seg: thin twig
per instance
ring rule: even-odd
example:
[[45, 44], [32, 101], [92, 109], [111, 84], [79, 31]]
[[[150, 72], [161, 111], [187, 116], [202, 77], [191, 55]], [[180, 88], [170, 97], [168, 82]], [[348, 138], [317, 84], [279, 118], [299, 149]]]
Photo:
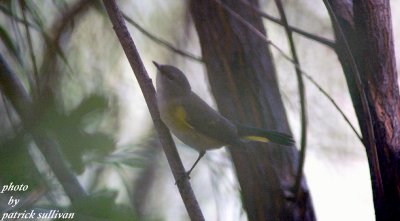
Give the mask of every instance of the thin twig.
[[53, 35], [54, 41], [57, 45], [58, 45], [63, 33], [65, 33], [65, 31], [68, 25], [72, 25], [71, 24], [77, 16], [87, 9], [89, 8], [90, 3], [94, 3], [89, 0], [81, 0], [77, 2], [76, 2], [67, 10], [63, 13], [62, 14], [60, 18], [52, 25], [51, 31]]
[[275, 0], [275, 2], [285, 29], [289, 43], [294, 63], [298, 83], [300, 102], [301, 131], [300, 146], [300, 158], [295, 179], [294, 188], [294, 192], [296, 196], [297, 200], [299, 200], [301, 195], [301, 183], [303, 175], [303, 171], [305, 160], [306, 154], [307, 132], [307, 123], [308, 125], [305, 93], [305, 89], [300, 65], [297, 53], [294, 42], [292, 31], [289, 27], [287, 19], [281, 0]]
[[75, 2], [54, 21], [50, 27], [49, 31], [42, 30], [41, 33], [45, 42], [47, 46], [43, 54], [44, 60], [40, 68], [41, 77], [40, 82], [39, 89], [41, 102], [49, 102], [45, 100], [49, 97], [40, 95], [53, 92], [49, 92], [50, 88], [47, 86], [52, 85], [52, 87], [57, 88], [55, 87], [61, 78], [58, 76], [62, 73], [58, 69], [58, 64], [57, 59], [60, 58], [64, 63], [68, 69], [68, 70], [72, 72], [72, 69], [69, 64], [66, 56], [63, 51], [61, 43], [62, 36], [64, 41], [62, 43], [66, 44], [69, 39], [69, 35], [66, 35], [68, 29], [73, 23], [77, 17], [83, 14], [88, 9], [90, 5], [94, 1], [86, 0], [80, 0]]
[[302, 72], [303, 76], [304, 76], [325, 96], [334, 106], [337, 110], [342, 116], [346, 122], [351, 128], [354, 133], [362, 144], [363, 142], [362, 136], [357, 132], [357, 131], [353, 124], [351, 123], [349, 119], [345, 114], [340, 108], [339, 106], [329, 94], [314, 80], [311, 76], [304, 72]]
[[16, 21], [22, 24], [27, 25], [30, 27], [31, 27], [38, 31], [41, 29], [34, 24], [27, 21], [25, 21], [21, 18], [20, 18], [16, 15], [13, 14], [9, 9], [2, 5], [0, 5], [0, 11], [14, 19]]
[[[323, 37], [315, 35], [311, 33], [305, 31], [293, 26], [288, 25], [288, 27], [291, 31], [310, 39], [320, 43], [329, 47], [330, 48], [335, 49], [337, 44], [333, 41]], [[267, 19], [275, 23], [280, 25], [285, 26], [283, 21], [282, 19], [278, 19], [266, 13], [250, 3], [245, 0], [239, 0], [245, 5], [250, 8], [257, 13], [262, 17]]]
[[365, 147], [369, 146], [371, 150], [371, 154], [372, 162], [371, 166], [376, 178], [376, 186], [380, 197], [384, 196], [384, 190], [383, 186], [377, 149], [373, 128], [372, 119], [368, 103], [366, 94], [364, 90], [363, 84], [361, 80], [361, 76], [359, 71], [354, 57], [351, 51], [350, 47], [342, 29], [338, 20], [330, 4], [327, 0], [323, 0], [328, 12], [333, 20], [333, 23], [337, 28], [339, 36], [343, 39], [344, 44], [344, 48], [349, 60], [351, 69], [354, 74], [356, 86], [360, 96], [361, 104], [362, 109], [365, 115], [365, 119], [367, 128], [367, 135], [363, 137], [363, 142]]
[[160, 117], [156, 101], [155, 90], [151, 80], [148, 75], [140, 56], [125, 24], [123, 16], [115, 1], [116, 0], [103, 0], [106, 9], [115, 31], [139, 84], [150, 112], [153, 122], [174, 177], [177, 182], [177, 185], [189, 216], [194, 221], [203, 221], [204, 218], [189, 182], [187, 178], [182, 179], [182, 177], [186, 177], [186, 173], [169, 130], [161, 120]]
[[[245, 25], [249, 28], [259, 37], [263, 39], [267, 44], [271, 44], [277, 50], [278, 50], [283, 57], [290, 62], [295, 66], [297, 66], [297, 65], [290, 56], [283, 52], [283, 50], [279, 48], [279, 47], [275, 45], [269, 40], [260, 32], [254, 27], [246, 21], [239, 15], [233, 11], [227, 6], [218, 0], [214, 0], [227, 10], [227, 11], [233, 15], [236, 14], [235, 18], [236, 18]], [[358, 138], [362, 140], [361, 135], [359, 135], [355, 128], [348, 119], [344, 113], [337, 104], [322, 87], [318, 85], [318, 83], [312, 80], [311, 82], [317, 86], [324, 95], [328, 98], [343, 117], [345, 120], [353, 130], [357, 136]], [[312, 79], [309, 74], [303, 70], [300, 69], [302, 74], [304, 75], [310, 80]]]
[[[26, 16], [26, 8], [25, 3], [24, 1], [20, 1], [22, 14], [24, 23], [25, 32], [28, 44], [29, 54], [31, 59], [33, 72], [33, 77], [34, 81], [32, 83], [31, 88], [38, 88], [39, 76], [37, 64], [35, 55], [32, 42], [30, 28], [29, 28]], [[32, 90], [33, 98], [35, 99], [37, 95], [37, 91]]]
[[125, 14], [123, 14], [123, 16], [127, 22], [131, 24], [132, 25], [146, 36], [155, 42], [178, 54], [193, 60], [203, 63], [203, 61], [201, 57], [194, 55], [189, 52], [184, 51], [179, 49], [175, 47], [170, 43], [165, 40], [158, 37], [152, 34], [148, 31], [146, 30], [136, 22], [128, 16]]

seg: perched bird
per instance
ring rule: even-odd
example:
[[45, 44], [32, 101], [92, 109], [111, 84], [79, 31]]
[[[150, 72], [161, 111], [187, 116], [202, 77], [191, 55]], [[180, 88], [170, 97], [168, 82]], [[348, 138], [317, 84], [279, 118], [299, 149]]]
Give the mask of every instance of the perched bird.
[[282, 145], [289, 146], [294, 144], [293, 138], [288, 134], [251, 127], [246, 126], [232, 122], [217, 112], [192, 91], [189, 82], [184, 73], [174, 66], [166, 65], [161, 65], [153, 61], [158, 70], [156, 78], [157, 98], [157, 102], [162, 120], [176, 137], [186, 144], [199, 152], [199, 156], [193, 165], [187, 173], [188, 176], [207, 150], [219, 148], [226, 146], [242, 146], [244, 140], [263, 142], [271, 142]]

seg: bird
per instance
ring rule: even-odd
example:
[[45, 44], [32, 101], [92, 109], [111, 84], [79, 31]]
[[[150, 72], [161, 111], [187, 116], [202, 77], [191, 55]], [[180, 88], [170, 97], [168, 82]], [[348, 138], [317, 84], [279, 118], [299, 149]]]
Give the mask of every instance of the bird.
[[204, 155], [206, 151], [223, 147], [224, 146], [243, 146], [244, 141], [270, 142], [285, 146], [291, 146], [295, 143], [292, 136], [285, 133], [257, 128], [233, 122], [222, 115], [210, 106], [196, 94], [192, 90], [189, 82], [184, 73], [177, 68], [171, 65], [163, 65], [153, 61], [157, 69], [156, 82], [156, 97], [161, 119], [173, 134], [186, 145], [198, 151], [198, 157], [190, 169], [186, 172], [187, 178]]

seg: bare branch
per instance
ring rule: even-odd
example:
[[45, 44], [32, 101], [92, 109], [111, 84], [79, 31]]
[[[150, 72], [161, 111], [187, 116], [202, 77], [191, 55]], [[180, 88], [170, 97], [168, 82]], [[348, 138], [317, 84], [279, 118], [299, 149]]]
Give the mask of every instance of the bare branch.
[[290, 48], [295, 66], [296, 75], [298, 84], [300, 101], [301, 134], [300, 143], [300, 158], [297, 170], [294, 187], [294, 192], [296, 196], [297, 200], [300, 200], [301, 195], [301, 183], [303, 175], [303, 171], [305, 160], [306, 154], [307, 132], [307, 123], [308, 125], [305, 93], [305, 89], [300, 65], [297, 53], [294, 42], [292, 31], [289, 27], [287, 19], [281, 0], [275, 0], [276, 5], [277, 7], [286, 32], [289, 43]]
[[201, 63], [203, 62], [202, 58], [192, 54], [190, 52], [186, 52], [175, 47], [170, 43], [152, 34], [146, 30], [136, 22], [128, 16], [124, 14], [123, 15], [123, 16], [127, 21], [129, 23], [132, 25], [146, 36], [152, 40], [160, 45], [165, 47], [170, 50], [178, 54]]
[[68, 25], [70, 25], [73, 20], [80, 14], [88, 8], [91, 2], [88, 0], [81, 0], [79, 1], [74, 3], [68, 10], [64, 12], [61, 16], [52, 26], [51, 31], [53, 35], [54, 39], [54, 42], [58, 44], [62, 35], [65, 31]]
[[196, 221], [203, 221], [204, 218], [189, 182], [187, 178], [181, 179], [186, 173], [170, 133], [168, 129], [161, 120], [156, 102], [155, 91], [151, 80], [148, 75], [138, 52], [126, 26], [122, 14], [114, 0], [104, 0], [103, 2], [114, 28], [116, 34], [128, 59], [140, 86], [149, 109], [154, 125], [167, 158], [169, 164], [175, 179], [177, 181], [177, 185], [186, 208], [191, 220]]
[[[291, 31], [310, 39], [320, 43], [334, 49], [336, 48], [336, 43], [333, 41], [323, 37], [315, 35], [311, 33], [305, 31], [293, 26], [288, 25], [288, 27]], [[280, 25], [285, 26], [283, 21], [281, 20], [283, 19], [278, 19], [264, 12], [258, 8], [251, 4], [245, 0], [239, 0], [248, 7], [250, 7], [250, 8], [261, 16], [275, 23]]]
[[357, 131], [353, 124], [351, 123], [349, 119], [341, 109], [337, 103], [335, 101], [328, 93], [328, 92], [323, 89], [311, 76], [304, 72], [302, 72], [303, 76], [311, 82], [333, 105], [335, 108], [342, 116], [346, 122], [351, 128], [354, 133], [362, 144], [363, 142], [362, 136], [357, 132]]
[[72, 69], [69, 65], [67, 57], [63, 50], [61, 43], [67, 44], [70, 39], [71, 32], [70, 30], [74, 22], [79, 16], [83, 16], [87, 12], [90, 5], [94, 1], [84, 0], [79, 0], [70, 5], [67, 10], [63, 11], [54, 21], [48, 31], [46, 30], [41, 30], [42, 36], [47, 46], [43, 52], [43, 61], [39, 69], [40, 77], [39, 85], [36, 89], [38, 94], [38, 102], [40, 102], [44, 105], [51, 101], [52, 97], [47, 95], [54, 95], [55, 91], [59, 90], [59, 86], [61, 78], [61, 74], [65, 72], [60, 70], [58, 59], [61, 59], [68, 69], [66, 69], [72, 72]]

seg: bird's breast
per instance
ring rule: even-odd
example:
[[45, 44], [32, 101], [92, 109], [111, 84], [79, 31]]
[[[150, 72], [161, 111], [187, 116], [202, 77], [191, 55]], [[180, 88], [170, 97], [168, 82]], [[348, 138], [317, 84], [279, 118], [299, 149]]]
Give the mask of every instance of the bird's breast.
[[178, 102], [174, 101], [167, 102], [163, 101], [159, 101], [159, 106], [161, 118], [173, 134], [180, 140], [187, 145], [199, 151], [218, 148], [223, 146], [222, 143], [197, 131], [187, 120], [187, 115], [186, 111]]

